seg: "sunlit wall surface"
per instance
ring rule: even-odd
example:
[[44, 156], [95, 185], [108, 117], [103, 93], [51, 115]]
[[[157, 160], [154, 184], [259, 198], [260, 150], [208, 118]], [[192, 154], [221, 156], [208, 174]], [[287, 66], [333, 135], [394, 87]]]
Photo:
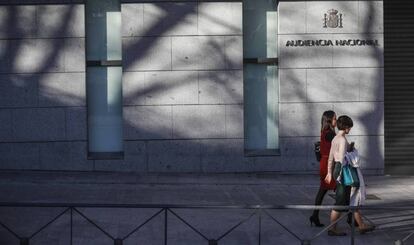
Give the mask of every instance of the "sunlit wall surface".
[[[312, 150], [313, 142], [319, 139], [320, 117], [325, 109], [334, 109], [338, 115], [347, 114], [353, 118], [355, 124], [348, 139], [355, 142], [362, 158], [364, 173], [382, 173], [384, 146], [383, 119], [383, 44], [382, 1], [241, 1], [237, 2], [185, 1], [90, 1], [91, 6], [99, 2], [94, 11], [88, 11], [84, 1], [62, 0], [39, 0], [29, 6], [26, 0], [0, 1], [0, 129], [0, 169], [60, 170], [150, 172], [254, 172], [269, 171], [318, 173], [319, 167]], [[378, 45], [336, 45], [336, 40], [377, 40]], [[310, 45], [312, 40], [333, 40], [333, 46]], [[113, 159], [123, 152], [124, 158]], [[2, 2], [14, 3], [10, 7]]]

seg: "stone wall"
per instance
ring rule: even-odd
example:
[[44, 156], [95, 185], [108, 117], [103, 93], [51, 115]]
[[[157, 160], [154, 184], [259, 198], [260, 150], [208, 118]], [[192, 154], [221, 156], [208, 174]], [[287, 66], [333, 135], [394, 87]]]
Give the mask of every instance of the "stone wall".
[[[384, 65], [383, 56], [383, 6], [382, 1], [309, 1], [305, 2], [279, 2], [279, 52], [281, 104], [281, 136], [316, 140], [319, 133], [320, 117], [324, 110], [333, 110], [339, 115], [348, 114], [354, 121], [354, 125], [349, 136], [350, 140], [354, 141], [362, 157], [362, 167], [381, 173], [384, 167], [384, 80], [383, 69]], [[331, 8], [338, 11], [337, 15], [342, 14], [342, 28], [324, 28], [324, 16]], [[333, 45], [325, 46], [287, 46], [288, 40], [332, 40]], [[349, 46], [336, 45], [336, 40], [377, 40], [379, 45], [362, 45], [363, 41], [356, 41], [361, 45], [351, 46], [355, 41], [349, 42]]]
[[[317, 140], [320, 116], [324, 109], [334, 109], [339, 114], [347, 113], [356, 121], [350, 137], [364, 156], [365, 167], [379, 173], [383, 170], [383, 73], [382, 2], [279, 2], [280, 148], [281, 156], [265, 157], [244, 157], [243, 121], [242, 2], [198, 2], [126, 3], [122, 5], [123, 36], [123, 77], [125, 160], [87, 160], [86, 100], [85, 85], [85, 47], [84, 8], [83, 4], [63, 5], [32, 5], [0, 6], [0, 169], [159, 172], [251, 172], [256, 171], [315, 172], [318, 168], [312, 150], [312, 142]], [[287, 40], [321, 38], [327, 39], [358, 38], [374, 38], [381, 41], [377, 48], [342, 47], [284, 47]], [[323, 15], [331, 8], [338, 8], [344, 15], [344, 29], [321, 29]]]

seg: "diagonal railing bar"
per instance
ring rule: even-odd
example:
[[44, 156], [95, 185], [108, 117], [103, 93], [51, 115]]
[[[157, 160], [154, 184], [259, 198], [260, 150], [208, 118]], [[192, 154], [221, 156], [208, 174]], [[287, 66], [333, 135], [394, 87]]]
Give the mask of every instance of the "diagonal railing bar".
[[233, 231], [235, 229], [241, 225], [246, 222], [257, 213], [255, 212], [253, 212], [249, 217], [243, 220], [236, 225], [234, 226], [229, 230], [221, 236], [215, 240], [217, 241], [221, 240], [223, 238]]
[[277, 223], [285, 230], [297, 239], [297, 240], [302, 241], [302, 239], [294, 233], [292, 232], [286, 227], [271, 215], [268, 211], [264, 210], [265, 214], [269, 216], [273, 221]]
[[142, 227], [157, 216], [165, 210], [163, 209], [161, 209], [153, 215], [144, 222], [138, 226], [138, 227], [133, 230], [123, 238], [122, 239], [122, 240], [126, 240], [129, 237], [134, 233], [136, 232]]
[[12, 230], [0, 221], [0, 225], [6, 229], [8, 231], [14, 236], [18, 239], [20, 240], [22, 238], [19, 236]]
[[414, 235], [414, 232], [412, 232], [404, 238], [401, 240], [404, 242], [406, 242], [410, 237]]
[[375, 223], [369, 218], [365, 215], [361, 214], [360, 215], [372, 225], [375, 225]]
[[100, 227], [94, 222], [85, 215], [78, 210], [77, 208], [73, 208], [75, 212], [76, 212], [80, 215], [90, 223], [102, 232], [107, 236], [113, 240], [115, 240], [115, 238], [113, 237], [107, 232]]
[[43, 230], [58, 219], [62, 216], [69, 210], [71, 209], [69, 208], [66, 209], [46, 224], [39, 229], [39, 230], [32, 234], [29, 238], [30, 239], [32, 238]]
[[173, 211], [170, 209], [167, 210], [169, 211], [180, 220], [190, 228], [206, 240], [208, 241], [209, 239], [203, 234], [198, 230], [190, 224], [177, 214]]

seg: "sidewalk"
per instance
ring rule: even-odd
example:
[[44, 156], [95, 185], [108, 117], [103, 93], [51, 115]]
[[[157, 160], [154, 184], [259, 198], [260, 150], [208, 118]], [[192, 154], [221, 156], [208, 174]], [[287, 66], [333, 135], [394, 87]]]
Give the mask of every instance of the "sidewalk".
[[[159, 204], [182, 205], [312, 205], [319, 184], [317, 175], [286, 175], [270, 173], [258, 174], [164, 174], [142, 175], [123, 173], [53, 172], [0, 172], [0, 202], [62, 203], [119, 204]], [[414, 177], [382, 176], [366, 176], [368, 196], [367, 206], [377, 205], [388, 206], [409, 206], [411, 210], [398, 211], [386, 210], [364, 210], [364, 214], [379, 227], [371, 234], [356, 235], [356, 244], [383, 244], [391, 245], [396, 240], [404, 237], [414, 230]], [[174, 210], [208, 237], [217, 237], [250, 214], [252, 210]], [[82, 208], [82, 210], [104, 227], [115, 237], [120, 237], [157, 210], [129, 210], [109, 209], [103, 210]], [[18, 230], [19, 234], [29, 234], [57, 212], [38, 208], [0, 208], [0, 221]], [[321, 228], [310, 227], [309, 218], [311, 210], [272, 210], [270, 215], [301, 238], [309, 238], [321, 231]], [[261, 244], [299, 244], [301, 243], [274, 221], [268, 217], [263, 219]], [[171, 214], [168, 221], [170, 225], [168, 244], [209, 244]], [[222, 239], [218, 244], [257, 244], [258, 220], [253, 218]], [[157, 218], [141, 231], [127, 239], [131, 242], [142, 241], [138, 244], [163, 244], [163, 218]], [[99, 231], [78, 218], [76, 234], [74, 244], [114, 244], [104, 239]], [[62, 234], [68, 234], [66, 220], [44, 231], [56, 230], [56, 235], [49, 232], [39, 233], [38, 244], [68, 244]], [[350, 244], [350, 237], [333, 238], [324, 233], [311, 244]], [[13, 238], [0, 226], [0, 245], [12, 244]], [[321, 211], [321, 219], [324, 224], [329, 224], [329, 211]], [[328, 195], [324, 201], [324, 205], [332, 205], [335, 201]], [[349, 231], [346, 222], [341, 222], [340, 228]], [[414, 244], [414, 237], [412, 237], [406, 244]]]

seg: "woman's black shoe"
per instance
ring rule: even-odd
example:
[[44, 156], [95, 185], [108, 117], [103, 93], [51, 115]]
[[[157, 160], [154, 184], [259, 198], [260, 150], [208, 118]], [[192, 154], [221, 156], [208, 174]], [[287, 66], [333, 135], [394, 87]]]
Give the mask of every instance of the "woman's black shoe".
[[333, 229], [329, 229], [328, 231], [328, 235], [331, 236], [346, 236], [346, 233], [345, 232], [341, 232]]
[[320, 221], [318, 217], [310, 216], [310, 218], [309, 218], [311, 226], [313, 226], [313, 224], [317, 227], [322, 227], [325, 225], [321, 223], [320, 222]]

